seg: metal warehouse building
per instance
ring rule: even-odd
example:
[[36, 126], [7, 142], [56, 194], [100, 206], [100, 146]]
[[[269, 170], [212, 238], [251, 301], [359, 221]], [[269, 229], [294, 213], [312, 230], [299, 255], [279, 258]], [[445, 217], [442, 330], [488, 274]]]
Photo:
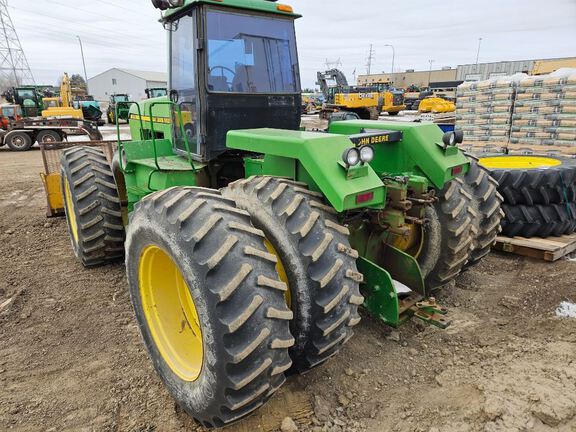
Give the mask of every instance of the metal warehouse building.
[[128, 94], [131, 100], [140, 100], [146, 98], [145, 88], [167, 87], [168, 75], [163, 72], [142, 71], [126, 69], [113, 68], [104, 72], [89, 79], [89, 89], [91, 94], [99, 101], [108, 101], [111, 94]]
[[398, 87], [405, 88], [411, 85], [415, 85], [419, 87], [427, 87], [431, 83], [437, 83], [453, 81], [480, 81], [499, 76], [512, 75], [516, 73], [525, 73], [533, 75], [547, 74], [563, 67], [576, 67], [576, 57], [560, 58], [536, 60], [505, 61], [499, 62], [460, 65], [456, 68], [447, 67], [440, 70], [424, 71], [407, 70], [406, 72], [368, 75], [359, 75], [358, 80], [358, 85], [367, 85], [375, 83], [390, 83]]

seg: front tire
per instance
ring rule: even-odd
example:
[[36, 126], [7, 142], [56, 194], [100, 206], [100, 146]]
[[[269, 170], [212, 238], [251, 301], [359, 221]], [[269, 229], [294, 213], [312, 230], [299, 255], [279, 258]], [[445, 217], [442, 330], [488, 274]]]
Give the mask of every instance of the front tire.
[[289, 320], [293, 317], [284, 300], [285, 284], [279, 281], [275, 268], [277, 259], [265, 249], [263, 233], [252, 226], [249, 214], [235, 207], [234, 202], [223, 198], [218, 191], [188, 187], [176, 187], [150, 195], [137, 204], [128, 227], [126, 264], [131, 298], [144, 342], [156, 370], [178, 404], [207, 428], [224, 426], [245, 417], [267, 401], [285, 381], [284, 372], [292, 366], [287, 349], [295, 343], [289, 331]]
[[88, 147], [76, 147], [65, 152], [61, 159], [61, 183], [68, 229], [75, 255], [85, 267], [92, 267], [102, 265], [122, 259], [124, 255], [124, 241], [125, 235], [119, 198], [117, 189], [112, 172], [104, 153], [100, 150]]
[[233, 183], [222, 192], [225, 196], [236, 201], [239, 207], [249, 212], [256, 227], [263, 230], [275, 253], [279, 256], [288, 284], [290, 296], [290, 306], [295, 316], [290, 328], [297, 342], [289, 351], [297, 372], [304, 372], [322, 363], [337, 353], [353, 334], [352, 328], [360, 321], [358, 306], [364, 302], [358, 287], [363, 275], [357, 272], [356, 261], [358, 253], [350, 247], [348, 229], [338, 224], [335, 210], [326, 205], [321, 194], [307, 190], [306, 184], [270, 177], [255, 177]]

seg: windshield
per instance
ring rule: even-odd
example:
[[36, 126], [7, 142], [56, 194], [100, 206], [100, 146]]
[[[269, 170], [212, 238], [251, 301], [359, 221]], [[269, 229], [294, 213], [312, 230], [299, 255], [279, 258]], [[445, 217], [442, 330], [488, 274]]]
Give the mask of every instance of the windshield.
[[294, 24], [293, 20], [269, 17], [249, 16], [235, 13], [216, 11], [209, 11], [207, 16], [208, 50], [208, 63], [209, 71], [208, 90], [218, 92], [251, 93], [296, 93], [300, 91]]
[[167, 90], [165, 89], [153, 89], [149, 90], [149, 97], [152, 98], [162, 97], [167, 95]]
[[35, 99], [36, 95], [34, 90], [32, 89], [21, 89], [16, 91], [19, 98], [24, 99]]
[[117, 102], [128, 102], [128, 98], [127, 95], [114, 95], [113, 98], [114, 101]]

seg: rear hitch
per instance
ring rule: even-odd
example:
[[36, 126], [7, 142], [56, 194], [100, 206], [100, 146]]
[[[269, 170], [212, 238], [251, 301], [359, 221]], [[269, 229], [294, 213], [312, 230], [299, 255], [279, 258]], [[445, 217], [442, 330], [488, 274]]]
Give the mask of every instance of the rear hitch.
[[434, 297], [429, 297], [431, 298], [421, 300], [409, 309], [413, 316], [429, 324], [433, 325], [442, 329], [446, 329], [451, 324], [451, 320], [446, 318], [449, 309], [439, 305]]

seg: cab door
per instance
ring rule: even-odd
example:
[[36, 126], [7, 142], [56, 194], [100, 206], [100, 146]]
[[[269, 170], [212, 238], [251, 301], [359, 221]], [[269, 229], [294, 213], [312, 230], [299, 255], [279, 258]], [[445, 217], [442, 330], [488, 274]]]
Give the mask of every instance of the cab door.
[[[198, 112], [198, 100], [196, 62], [196, 42], [197, 36], [194, 16], [196, 12], [192, 11], [171, 24], [170, 39], [170, 99], [177, 105], [172, 110], [172, 127], [174, 148], [176, 152], [183, 155], [187, 154], [186, 139], [191, 152], [196, 159], [200, 159], [200, 150], [198, 144], [198, 137], [199, 133], [197, 124]], [[179, 107], [181, 115], [177, 112]]]

